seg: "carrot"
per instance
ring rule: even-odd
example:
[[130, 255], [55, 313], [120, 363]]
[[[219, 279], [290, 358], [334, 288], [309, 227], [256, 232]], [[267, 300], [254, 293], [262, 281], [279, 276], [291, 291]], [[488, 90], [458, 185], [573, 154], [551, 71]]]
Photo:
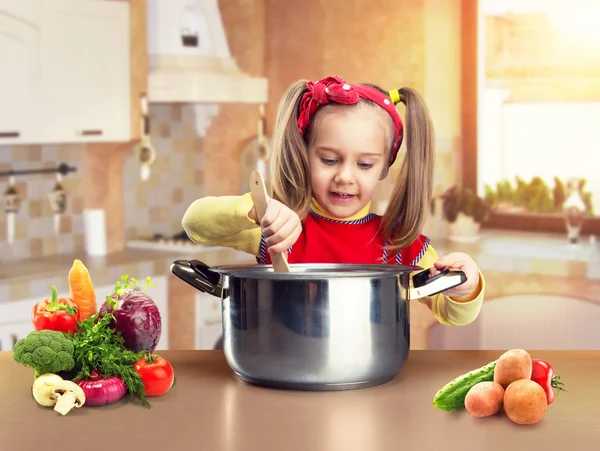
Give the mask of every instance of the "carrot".
[[81, 260], [75, 259], [68, 275], [70, 290], [70, 297], [74, 303], [76, 303], [80, 312], [80, 321], [83, 321], [92, 316], [97, 312], [96, 293], [88, 270]]

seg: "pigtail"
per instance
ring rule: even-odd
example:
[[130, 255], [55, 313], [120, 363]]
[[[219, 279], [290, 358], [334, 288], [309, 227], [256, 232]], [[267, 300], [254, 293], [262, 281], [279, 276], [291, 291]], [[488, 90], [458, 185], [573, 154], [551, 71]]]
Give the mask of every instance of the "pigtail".
[[435, 140], [434, 127], [428, 110], [421, 96], [414, 90], [407, 88], [398, 89], [400, 103], [401, 101], [406, 107], [405, 132], [406, 152], [394, 190], [383, 218], [384, 236], [391, 238], [389, 248], [395, 250], [403, 248], [412, 243], [419, 235], [423, 228], [432, 195], [434, 171], [435, 147]]
[[272, 198], [281, 202], [297, 213], [301, 220], [305, 218], [310, 206], [312, 194], [308, 153], [305, 141], [298, 129], [299, 104], [302, 96], [306, 91], [306, 81], [297, 81], [286, 90], [279, 103], [273, 138], [273, 152], [271, 160], [272, 188]]

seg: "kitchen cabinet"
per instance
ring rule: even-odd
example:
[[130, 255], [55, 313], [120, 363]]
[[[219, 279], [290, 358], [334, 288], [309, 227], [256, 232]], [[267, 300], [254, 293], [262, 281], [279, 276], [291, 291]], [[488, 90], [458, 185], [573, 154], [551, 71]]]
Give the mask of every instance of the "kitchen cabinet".
[[40, 0], [0, 0], [0, 59], [1, 63], [0, 78], [0, 145], [8, 145], [23, 142], [32, 142], [39, 138], [39, 124], [38, 111], [36, 107], [39, 98], [40, 80], [40, 43], [41, 25]]
[[2, 63], [0, 74], [0, 144], [72, 143], [77, 142], [117, 142], [130, 140], [130, 57], [129, 2], [98, 0], [0, 0], [0, 59]]
[[[202, 292], [198, 290], [195, 294], [195, 320], [194, 325], [195, 349], [200, 350], [213, 350], [218, 341], [222, 336], [223, 329], [222, 312], [222, 308], [223, 302], [228, 303], [230, 298], [221, 299], [211, 294]], [[229, 249], [227, 255], [224, 259], [229, 264], [256, 264], [255, 257], [251, 256], [245, 252]]]
[[[29, 333], [34, 330], [31, 320], [31, 312], [34, 305], [43, 299], [39, 297], [4, 303], [0, 303], [0, 351], [13, 350], [14, 343], [18, 340], [25, 337]], [[158, 345], [157, 350], [164, 350], [168, 349], [168, 343], [167, 276], [152, 276], [151, 279], [157, 287], [149, 287], [147, 293], [156, 304], [161, 316], [162, 328], [161, 338]], [[106, 295], [114, 291], [114, 284], [95, 287], [97, 295], [97, 305], [99, 309], [104, 301]], [[69, 297], [69, 291], [58, 291], [58, 297]]]
[[42, 24], [41, 47], [42, 139], [46, 142], [72, 142], [127, 141], [130, 133], [129, 18], [128, 2], [89, 0], [44, 0], [44, 16]]
[[[8, 351], [12, 350], [14, 345], [18, 340], [27, 336], [30, 332], [34, 330], [31, 318], [32, 310], [36, 302], [41, 300], [36, 298], [0, 304], [0, 350], [4, 351]], [[59, 293], [59, 297], [64, 297], [64, 293]]]

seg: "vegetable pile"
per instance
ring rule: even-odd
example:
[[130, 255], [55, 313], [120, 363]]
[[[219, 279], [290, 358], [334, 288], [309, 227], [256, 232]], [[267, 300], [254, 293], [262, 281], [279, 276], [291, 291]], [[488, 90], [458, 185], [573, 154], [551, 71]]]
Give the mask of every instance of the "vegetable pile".
[[56, 286], [51, 286], [51, 297], [33, 306], [32, 319], [34, 330], [15, 344], [13, 354], [14, 361], [34, 370], [33, 397], [42, 406], [51, 407], [62, 416], [81, 406], [99, 406], [117, 402], [127, 394], [145, 407], [150, 407], [147, 397], [160, 396], [168, 392], [175, 383], [174, 370], [168, 361], [154, 352], [160, 340], [162, 329], [161, 317], [158, 308], [146, 291], [153, 283], [148, 276], [140, 289], [138, 280], [125, 275], [116, 284], [114, 291], [98, 309], [96, 301], [96, 292], [89, 273], [84, 264], [76, 258], [68, 275], [70, 298], [58, 298]]
[[549, 406], [561, 390], [565, 391], [559, 376], [555, 376], [551, 365], [543, 359], [533, 359], [529, 353], [522, 349], [513, 349], [505, 352], [497, 359], [481, 367], [459, 376], [442, 387], [434, 396], [433, 404], [438, 410], [447, 411], [464, 408], [471, 416], [481, 418], [495, 415], [503, 410], [507, 417], [516, 424], [529, 425], [539, 422], [545, 415]]

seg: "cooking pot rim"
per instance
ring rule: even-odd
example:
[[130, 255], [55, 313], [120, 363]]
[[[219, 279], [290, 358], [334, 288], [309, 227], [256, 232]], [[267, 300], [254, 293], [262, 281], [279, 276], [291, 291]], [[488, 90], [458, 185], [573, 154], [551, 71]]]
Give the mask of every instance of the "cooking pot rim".
[[421, 266], [386, 264], [349, 264], [319, 263], [317, 264], [290, 264], [290, 272], [278, 272], [274, 271], [273, 266], [265, 264], [248, 264], [226, 265], [213, 266], [208, 268], [210, 271], [222, 274], [228, 276], [258, 279], [280, 279], [291, 280], [345, 278], [363, 278], [394, 277], [399, 274], [423, 270]]

